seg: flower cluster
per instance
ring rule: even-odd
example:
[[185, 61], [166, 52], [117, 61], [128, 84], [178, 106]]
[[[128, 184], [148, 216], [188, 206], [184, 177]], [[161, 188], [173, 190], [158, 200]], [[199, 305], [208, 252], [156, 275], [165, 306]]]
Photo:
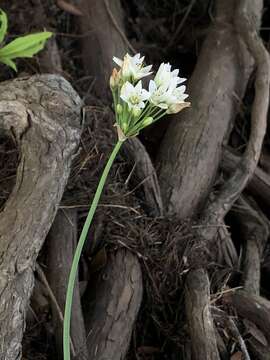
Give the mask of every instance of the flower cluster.
[[110, 80], [110, 85], [113, 96], [116, 119], [116, 123], [119, 139], [123, 141], [127, 138], [138, 135], [139, 131], [163, 117], [164, 115], [176, 113], [180, 111], [184, 108], [190, 106], [190, 103], [185, 101], [188, 96], [185, 92], [186, 86], [181, 84], [187, 80], [178, 76], [179, 72], [178, 68], [172, 71], [170, 63], [162, 63], [159, 68], [153, 80], [150, 80], [148, 90], [144, 89], [142, 83], [141, 79], [152, 74], [152, 65], [144, 66], [144, 58], [137, 54], [133, 56], [126, 54], [123, 60], [115, 57], [112, 60], [120, 67], [120, 71], [114, 68]]

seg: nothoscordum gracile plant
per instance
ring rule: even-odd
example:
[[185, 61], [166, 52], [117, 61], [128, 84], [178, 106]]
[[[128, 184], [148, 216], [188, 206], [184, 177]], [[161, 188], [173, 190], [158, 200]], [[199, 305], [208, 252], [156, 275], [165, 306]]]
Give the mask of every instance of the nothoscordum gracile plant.
[[99, 182], [97, 189], [84, 225], [82, 230], [72, 263], [67, 290], [64, 320], [63, 342], [64, 360], [70, 360], [70, 328], [72, 301], [74, 286], [80, 258], [84, 244], [108, 174], [116, 156], [125, 140], [138, 135], [141, 130], [154, 123], [166, 115], [177, 113], [186, 107], [190, 106], [190, 103], [185, 101], [188, 96], [185, 92], [186, 88], [183, 84], [186, 79], [180, 78], [178, 69], [172, 70], [170, 63], [162, 63], [153, 79], [149, 81], [148, 90], [143, 88], [141, 79], [151, 74], [152, 65], [144, 66], [144, 58], [137, 54], [133, 56], [126, 54], [123, 60], [114, 57], [113, 60], [121, 68], [118, 70], [114, 67], [110, 80], [110, 87], [112, 92], [115, 115], [115, 125], [118, 135], [118, 140], [109, 158]]

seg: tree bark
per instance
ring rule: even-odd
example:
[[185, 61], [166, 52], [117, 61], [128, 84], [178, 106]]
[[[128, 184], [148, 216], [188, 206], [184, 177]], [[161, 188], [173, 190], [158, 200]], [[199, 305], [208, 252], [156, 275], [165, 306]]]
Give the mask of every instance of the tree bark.
[[[67, 209], [65, 210], [59, 210], [55, 218], [46, 240], [48, 264], [47, 271], [49, 283], [63, 315], [64, 312], [68, 280], [74, 253], [77, 245], [77, 210], [73, 209]], [[86, 335], [81, 305], [81, 301], [79, 283], [77, 274], [73, 297], [72, 315], [71, 322], [71, 337], [76, 359], [86, 359], [88, 356], [86, 346]], [[62, 347], [63, 323], [59, 316], [59, 310], [53, 307], [52, 311], [58, 355], [58, 358], [62, 358]]]
[[[238, 108], [236, 99], [242, 99], [254, 63], [242, 42], [235, 34], [236, 12], [238, 1], [234, 0], [218, 0], [215, 21], [202, 47], [195, 70], [191, 78], [188, 91], [192, 104], [191, 108], [180, 113], [170, 124], [160, 148], [158, 159], [159, 175], [165, 208], [169, 214], [175, 213], [182, 218], [196, 215], [202, 207], [212, 187], [221, 158], [221, 146], [230, 129]], [[255, 18], [258, 25], [262, 8], [262, 0], [250, 1], [250, 16]]]
[[185, 303], [187, 318], [191, 339], [192, 360], [219, 360], [219, 355], [216, 339], [214, 326], [210, 310], [210, 305], [209, 301], [210, 293], [210, 286], [207, 274], [204, 270], [198, 269], [189, 274], [186, 284], [185, 291]]
[[90, 359], [101, 360], [121, 360], [125, 359], [133, 328], [132, 326], [135, 322], [142, 298], [142, 276], [140, 266], [137, 258], [128, 251], [122, 249], [110, 255], [106, 266], [100, 273], [95, 282], [90, 282], [91, 291], [87, 293], [92, 295], [84, 300], [85, 314], [85, 320], [87, 328], [87, 342]]
[[63, 78], [55, 76], [35, 76], [31, 78], [19, 78], [15, 81], [0, 83], [0, 127], [14, 134], [20, 151], [20, 161], [17, 171], [16, 184], [1, 214], [0, 223], [0, 336], [0, 360], [13, 360], [20, 357], [21, 349], [21, 342], [23, 334], [25, 313], [33, 287], [34, 278], [33, 273], [37, 256], [53, 220], [67, 181], [73, 155], [77, 148], [81, 132], [79, 118], [81, 106], [81, 100], [69, 84]]
[[105, 0], [81, 0], [81, 8], [84, 15], [79, 18], [82, 34], [83, 32], [82, 45], [83, 61], [86, 74], [93, 77], [93, 88], [98, 96], [108, 98], [109, 94], [109, 77], [114, 64], [112, 60], [113, 56], [116, 56], [122, 58], [126, 54], [127, 45], [120, 34], [123, 33], [123, 15], [121, 7], [120, 0], [113, 0], [109, 1]]

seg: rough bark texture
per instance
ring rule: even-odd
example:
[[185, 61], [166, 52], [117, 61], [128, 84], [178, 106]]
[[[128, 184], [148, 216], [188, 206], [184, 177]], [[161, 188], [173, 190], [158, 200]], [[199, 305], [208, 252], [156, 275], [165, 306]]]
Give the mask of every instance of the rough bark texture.
[[[49, 283], [63, 315], [64, 312], [67, 287], [69, 275], [74, 253], [77, 245], [77, 210], [73, 209], [68, 209], [64, 210], [59, 210], [56, 216], [53, 224], [50, 230], [46, 240], [48, 263], [47, 271]], [[71, 337], [76, 359], [86, 359], [88, 355], [86, 348], [86, 336], [81, 305], [79, 284], [77, 275], [77, 280], [75, 285], [73, 297], [72, 315], [71, 324]], [[59, 310], [53, 307], [53, 322], [55, 330], [56, 341], [58, 354], [58, 359], [62, 358], [62, 335], [63, 323], [60, 319], [59, 314]]]
[[[270, 178], [268, 174], [261, 168], [257, 167], [252, 178], [248, 184], [247, 183], [247, 188], [250, 193], [263, 204], [270, 208]], [[240, 156], [238, 156], [230, 151], [229, 149], [224, 149], [222, 156], [222, 161], [221, 165], [222, 169], [227, 173], [229, 173], [235, 170], [241, 160]]]
[[86, 314], [85, 319], [87, 329], [87, 342], [90, 359], [101, 360], [124, 360], [127, 352], [131, 337], [134, 322], [136, 318], [142, 299], [142, 276], [140, 266], [137, 258], [128, 251], [121, 249], [115, 254], [110, 255], [106, 266], [101, 272], [94, 283], [90, 281], [90, 288], [91, 298], [85, 299]]
[[20, 78], [11, 82], [0, 83], [0, 127], [12, 132], [15, 136], [20, 150], [20, 161], [17, 171], [16, 184], [1, 214], [0, 223], [0, 332], [0, 360], [13, 360], [20, 357], [25, 312], [33, 286], [35, 261], [47, 233], [52, 223], [68, 177], [73, 154], [77, 148], [80, 136], [80, 124], [79, 119], [81, 104], [81, 100], [69, 84], [62, 78], [55, 76], [37, 76], [30, 78]]
[[[79, 19], [83, 35], [82, 43], [82, 47], [84, 66], [87, 75], [93, 76], [93, 87], [98, 96], [103, 97], [108, 97], [108, 93], [109, 89], [108, 84], [110, 73], [112, 70], [114, 64], [112, 60], [113, 56], [116, 56], [122, 58], [126, 52], [127, 46], [120, 34], [123, 28], [123, 17], [120, 0], [114, 0], [110, 1], [104, 0], [81, 0], [81, 8], [84, 16], [80, 17]], [[119, 29], [116, 28], [114, 21], [116, 22]]]
[[210, 286], [207, 274], [204, 270], [199, 269], [194, 271], [188, 275], [185, 290], [185, 301], [186, 311], [190, 334], [191, 338], [192, 360], [219, 360], [219, 354], [216, 341], [215, 331], [212, 318], [210, 311], [210, 305], [209, 301], [210, 293]]
[[237, 202], [237, 207], [234, 216], [238, 222], [241, 235], [244, 237], [243, 271], [243, 279], [244, 289], [249, 293], [255, 295], [260, 295], [261, 259], [265, 245], [269, 236], [269, 221], [260, 213], [258, 208], [255, 208], [255, 203], [253, 206], [242, 195]]
[[[189, 91], [192, 104], [191, 109], [184, 111], [171, 123], [161, 146], [159, 157], [161, 187], [165, 208], [168, 214], [175, 213], [181, 218], [193, 216], [200, 214], [202, 226], [198, 228], [198, 236], [202, 246], [206, 247], [215, 240], [224, 217], [244, 188], [256, 167], [265, 129], [265, 108], [268, 103], [268, 94], [266, 90], [268, 79], [268, 62], [265, 57], [265, 51], [256, 33], [263, 4], [261, 0], [255, 1], [218, 0], [216, 20], [206, 39], [201, 51], [196, 67], [191, 79]], [[229, 180], [216, 195], [209, 197], [209, 193], [214, 181], [221, 158], [222, 151], [221, 146], [223, 141], [228, 138], [229, 130], [237, 112], [236, 102], [243, 96], [254, 62], [246, 47], [250, 48], [258, 67], [256, 82], [256, 98], [253, 105], [252, 130], [247, 148], [243, 157], [243, 166], [237, 168]], [[210, 321], [203, 322], [199, 329], [194, 325], [198, 323], [197, 314], [201, 314], [200, 301], [192, 303], [193, 307], [187, 308], [187, 313], [194, 359], [200, 359], [200, 353], [205, 352], [201, 359], [219, 357], [207, 354], [205, 349], [213, 349], [212, 337], [206, 334], [214, 334], [213, 324], [209, 313]], [[186, 284], [187, 289], [195, 287], [198, 293], [197, 298], [205, 298], [206, 309], [209, 305], [209, 298], [199, 284], [207, 281], [207, 276], [202, 269], [190, 271]], [[258, 99], [263, 102], [263, 112], [258, 111]], [[189, 303], [190, 296], [187, 290], [185, 294], [186, 303]], [[260, 51], [257, 56], [254, 46]], [[252, 25], [247, 32], [246, 25]], [[263, 72], [266, 76], [264, 81], [262, 77]], [[239, 37], [234, 33], [239, 31]], [[200, 276], [202, 281], [197, 281]], [[252, 24], [248, 21], [252, 18]], [[237, 99], [232, 95], [236, 94]], [[216, 343], [214, 347], [216, 353]]]
[[259, 296], [252, 295], [244, 291], [240, 291], [233, 293], [230, 297], [233, 305], [236, 309], [238, 315], [243, 318], [247, 319], [254, 323], [263, 333], [267, 340], [268, 344], [270, 344], [270, 302], [266, 300]]
[[[235, 17], [238, 1], [234, 0], [217, 0], [216, 19], [202, 47], [196, 67], [189, 84], [188, 92], [192, 103], [191, 108], [180, 113], [170, 124], [160, 149], [159, 158], [159, 172], [164, 203], [169, 213], [175, 213], [182, 218], [194, 215], [200, 208], [208, 195], [215, 178], [221, 155], [221, 145], [237, 112], [237, 102], [236, 97], [241, 99], [243, 95], [252, 69], [253, 61], [240, 40], [236, 35], [234, 25], [237, 21]], [[258, 21], [262, 6], [262, 0], [250, 2], [250, 15]]]

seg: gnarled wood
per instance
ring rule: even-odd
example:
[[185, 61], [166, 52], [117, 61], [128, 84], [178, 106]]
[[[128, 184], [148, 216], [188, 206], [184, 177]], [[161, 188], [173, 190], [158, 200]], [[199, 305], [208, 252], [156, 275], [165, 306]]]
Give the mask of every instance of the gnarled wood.
[[[181, 112], [170, 124], [160, 148], [159, 157], [159, 174], [164, 205], [169, 213], [175, 213], [182, 218], [196, 214], [202, 207], [211, 189], [221, 157], [221, 145], [229, 130], [238, 109], [236, 98], [242, 98], [254, 63], [242, 42], [236, 36], [234, 23], [237, 23], [236, 8], [239, 2], [235, 0], [217, 0], [217, 14], [214, 22], [202, 47], [195, 70], [189, 83], [189, 91], [192, 107]], [[262, 0], [255, 0], [250, 7], [250, 15], [259, 21], [262, 5]]]
[[[47, 265], [47, 275], [50, 286], [58, 303], [63, 315], [65, 304], [68, 280], [74, 253], [77, 245], [77, 209], [67, 209], [65, 210], [59, 210], [55, 218], [46, 240], [48, 262]], [[75, 355], [77, 360], [83, 359], [87, 359], [86, 336], [83, 316], [82, 313], [79, 283], [77, 274], [73, 297], [71, 324], [71, 337]], [[63, 323], [59, 317], [59, 310], [53, 307], [52, 311], [58, 355], [59, 359], [63, 357], [62, 352], [62, 345]]]
[[136, 319], [142, 298], [142, 276], [140, 266], [137, 258], [128, 251], [121, 249], [114, 254], [110, 254], [108, 262], [95, 281], [95, 287], [92, 281], [88, 292], [88, 296], [84, 303], [86, 311], [85, 321], [87, 328], [87, 342], [90, 359], [101, 360], [120, 360], [124, 359], [127, 352], [131, 337], [134, 322]]
[[[108, 97], [109, 91], [109, 77], [113, 67], [112, 57], [115, 56], [122, 58], [127, 50], [127, 46], [120, 34], [123, 30], [123, 17], [120, 0], [113, 0], [109, 1], [105, 0], [81, 0], [81, 9], [84, 15], [78, 19], [80, 23], [82, 34], [83, 32], [82, 45], [83, 61], [86, 74], [93, 77], [93, 87], [98, 96], [103, 97]], [[117, 23], [119, 29], [118, 31], [112, 19]]]
[[237, 291], [229, 296], [229, 300], [230, 299], [237, 312], [240, 317], [245, 318], [254, 323], [262, 332], [267, 340], [269, 347], [270, 341], [270, 302], [262, 297], [250, 294], [245, 291]]
[[66, 80], [60, 77], [46, 75], [29, 78], [19, 78], [15, 81], [0, 83], [0, 128], [14, 132], [20, 151], [20, 162], [17, 171], [16, 184], [1, 214], [0, 221], [0, 350], [0, 359], [11, 360], [19, 358], [21, 350], [21, 343], [24, 327], [24, 320], [25, 312], [33, 286], [34, 278], [33, 273], [36, 258], [52, 223], [66, 184], [73, 155], [77, 148], [80, 136], [80, 124], [79, 120], [81, 105], [81, 100]]
[[267, 219], [259, 212], [260, 210], [256, 208], [256, 204], [252, 204], [242, 196], [237, 200], [237, 208], [233, 213], [236, 220], [238, 221], [239, 229], [245, 241], [244, 245], [243, 264], [243, 278], [244, 288], [248, 293], [259, 296], [260, 292], [261, 257], [269, 235], [269, 224]]
[[219, 354], [215, 334], [215, 330], [210, 310], [210, 286], [207, 274], [203, 269], [199, 269], [197, 270], [193, 270], [188, 274], [185, 289], [185, 301], [186, 311], [189, 328], [189, 333], [191, 338], [192, 358], [194, 360], [219, 360]]
[[[268, 174], [264, 170], [259, 167], [257, 167], [252, 177], [247, 185], [247, 188], [250, 193], [263, 204], [270, 208], [270, 178]], [[240, 156], [235, 154], [227, 148], [223, 150], [221, 166], [222, 170], [228, 173], [233, 172], [239, 164], [241, 160]]]

